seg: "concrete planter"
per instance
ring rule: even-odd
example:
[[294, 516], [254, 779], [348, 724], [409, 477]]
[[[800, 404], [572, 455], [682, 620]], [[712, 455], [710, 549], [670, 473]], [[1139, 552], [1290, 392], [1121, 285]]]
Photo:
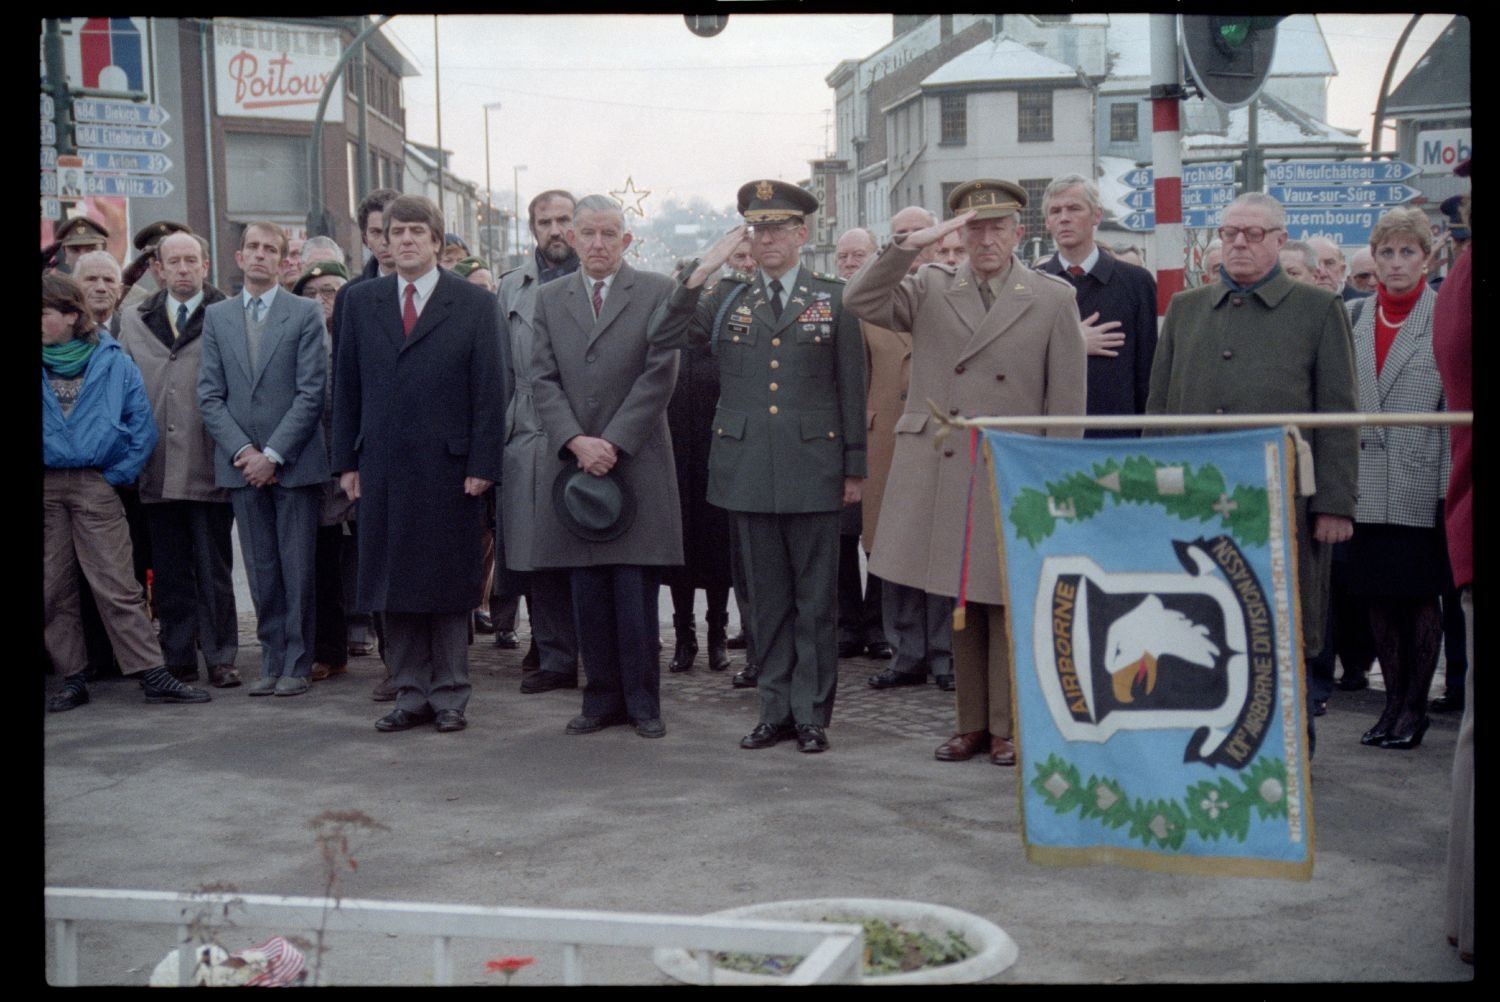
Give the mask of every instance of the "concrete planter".
[[[872, 985], [923, 985], [976, 983], [990, 978], [1011, 966], [1018, 957], [1018, 946], [1004, 930], [979, 916], [941, 905], [893, 899], [827, 898], [762, 903], [711, 913], [716, 918], [779, 919], [793, 921], [820, 921], [827, 917], [876, 918], [941, 939], [949, 930], [959, 932], [976, 951], [975, 955], [962, 962], [897, 974], [865, 977], [861, 983]], [[704, 984], [699, 965], [689, 951], [682, 949], [657, 949], [652, 958], [661, 972], [678, 981], [691, 984]], [[781, 977], [714, 968], [714, 983], [725, 985], [775, 985], [785, 980]]]

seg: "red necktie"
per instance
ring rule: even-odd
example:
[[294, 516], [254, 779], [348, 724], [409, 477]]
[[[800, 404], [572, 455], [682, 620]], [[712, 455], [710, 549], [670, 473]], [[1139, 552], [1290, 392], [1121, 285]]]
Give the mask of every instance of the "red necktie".
[[1067, 269], [1068, 274], [1074, 277], [1081, 277], [1086, 274], [1083, 268], [1077, 265], [1070, 265]]
[[596, 319], [602, 311], [604, 281], [600, 280], [596, 280], [593, 287], [592, 304]]
[[405, 291], [405, 301], [402, 314], [402, 318], [404, 335], [409, 337], [417, 323], [418, 317], [414, 302], [415, 289], [413, 284], [407, 284]]

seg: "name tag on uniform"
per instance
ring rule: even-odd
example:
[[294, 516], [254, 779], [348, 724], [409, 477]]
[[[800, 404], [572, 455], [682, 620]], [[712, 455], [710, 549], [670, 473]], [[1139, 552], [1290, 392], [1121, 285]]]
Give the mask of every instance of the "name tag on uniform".
[[749, 334], [749, 326], [746, 324], [733, 322], [729, 322], [726, 326], [727, 330], [732, 334], [745, 335]]

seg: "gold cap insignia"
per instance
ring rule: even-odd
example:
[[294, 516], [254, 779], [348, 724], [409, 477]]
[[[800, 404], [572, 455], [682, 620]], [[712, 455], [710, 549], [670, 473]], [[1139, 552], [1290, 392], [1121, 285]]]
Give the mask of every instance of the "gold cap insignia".
[[756, 185], [756, 198], [763, 201], [770, 199], [774, 193], [772, 183], [763, 179]]

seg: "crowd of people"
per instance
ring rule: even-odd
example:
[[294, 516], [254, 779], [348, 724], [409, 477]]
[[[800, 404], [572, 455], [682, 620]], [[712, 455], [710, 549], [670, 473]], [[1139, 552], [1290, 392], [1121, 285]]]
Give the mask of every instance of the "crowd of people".
[[[945, 221], [917, 206], [895, 213], [889, 243], [852, 228], [837, 240], [835, 277], [802, 265], [814, 196], [782, 181], [751, 181], [737, 192], [743, 222], [669, 277], [631, 267], [629, 219], [616, 200], [548, 189], [529, 204], [533, 258], [500, 276], [450, 233], [430, 200], [380, 189], [362, 201], [357, 219], [369, 260], [355, 275], [328, 237], [294, 241], [269, 221], [244, 225], [235, 259], [244, 285], [229, 298], [208, 283], [208, 244], [180, 223], [151, 223], [134, 237], [138, 257], [124, 273], [93, 221], [69, 220], [43, 260], [44, 641], [61, 684], [48, 709], [66, 711], [88, 703], [85, 606], [94, 606], [116, 660], [151, 702], [207, 702], [208, 688], [290, 698], [343, 671], [373, 628], [387, 672], [372, 697], [395, 704], [376, 729], [462, 731], [470, 692], [467, 652], [476, 631], [512, 648], [523, 597], [532, 634], [521, 693], [583, 688], [570, 735], [627, 724], [644, 738], [661, 738], [659, 587], [669, 586], [674, 610], [669, 672], [692, 671], [699, 655], [693, 593], [706, 592], [707, 668], [725, 672], [739, 646], [747, 663], [729, 684], [758, 690], [759, 717], [740, 747], [827, 750], [840, 656], [890, 660], [867, 684], [886, 691], [934, 683], [956, 694], [956, 729], [935, 757], [1016, 764], [1008, 632], [992, 519], [963, 520], [971, 463], [928, 408], [954, 416], [1433, 412], [1469, 401], [1459, 337], [1468, 335], [1467, 250], [1442, 293], [1430, 287], [1433, 236], [1420, 210], [1390, 210], [1351, 264], [1331, 240], [1289, 241], [1282, 206], [1263, 193], [1245, 193], [1226, 208], [1203, 283], [1173, 299], [1158, 331], [1153, 275], [1097, 240], [1103, 209], [1093, 180], [1068, 174], [1046, 188], [1040, 208], [1056, 252], [1032, 268], [1016, 257], [1028, 193], [1013, 182], [979, 178], [952, 190]], [[1387, 704], [1362, 741], [1383, 749], [1417, 749], [1428, 726], [1428, 692], [1446, 627], [1464, 632], [1457, 583], [1472, 602], [1468, 436], [1435, 426], [1308, 429], [1316, 477], [1297, 498], [1298, 572], [1311, 723], [1336, 685], [1355, 690], [1378, 660]], [[230, 527], [237, 526], [261, 642], [260, 672], [239, 677]], [[1472, 679], [1461, 644], [1449, 643], [1446, 710], [1465, 709], [1464, 741], [1472, 740]], [[953, 628], [959, 566], [968, 555], [966, 622]], [[728, 635], [731, 591], [744, 633]], [[148, 568], [156, 627], [142, 586]]]

